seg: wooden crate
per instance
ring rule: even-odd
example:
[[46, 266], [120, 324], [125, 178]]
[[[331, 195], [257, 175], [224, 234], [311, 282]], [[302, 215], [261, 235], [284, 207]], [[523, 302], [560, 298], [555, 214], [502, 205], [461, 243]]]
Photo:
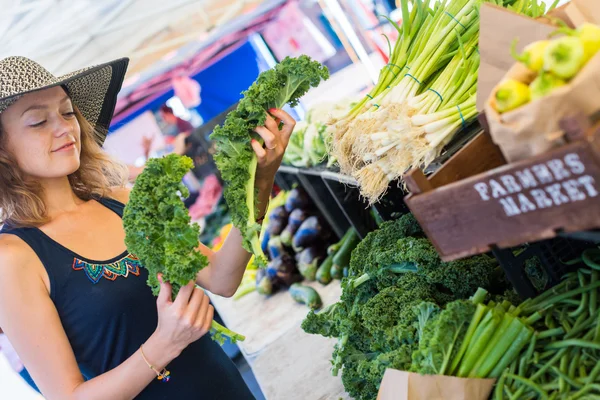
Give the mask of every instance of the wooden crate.
[[564, 121], [563, 128], [571, 142], [555, 150], [512, 164], [505, 164], [499, 151], [486, 134], [482, 133], [453, 158], [439, 171], [427, 178], [418, 170], [412, 170], [404, 177], [411, 194], [405, 201], [438, 251], [443, 260], [448, 261], [489, 251], [494, 248], [507, 248], [526, 243], [555, 237], [558, 232], [573, 232], [600, 228], [600, 124], [592, 126], [587, 118], [578, 117]]

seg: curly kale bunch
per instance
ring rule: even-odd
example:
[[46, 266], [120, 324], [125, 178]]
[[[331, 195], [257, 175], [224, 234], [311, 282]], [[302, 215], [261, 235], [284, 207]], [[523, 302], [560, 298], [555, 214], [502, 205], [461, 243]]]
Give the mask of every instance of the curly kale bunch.
[[451, 294], [457, 298], [468, 298], [479, 288], [489, 288], [493, 282], [496, 290], [507, 287], [503, 273], [496, 260], [486, 255], [481, 255], [449, 262], [443, 262], [429, 240], [422, 238], [404, 238], [396, 242], [395, 257], [399, 260], [411, 262], [418, 272], [432, 284], [437, 285], [439, 290]]
[[[448, 363], [445, 351], [452, 348], [452, 344], [464, 331], [464, 326], [453, 327], [447, 315], [458, 310], [454, 304], [447, 310], [447, 305], [461, 299], [467, 299], [481, 287], [492, 289], [501, 295], [506, 285], [501, 276], [497, 275], [500, 270], [494, 260], [486, 256], [479, 256], [453, 262], [442, 262], [432, 244], [425, 237], [415, 218], [409, 213], [398, 219], [383, 223], [379, 229], [368, 234], [352, 253], [348, 277], [342, 280], [342, 294], [339, 302], [318, 313], [311, 311], [303, 322], [301, 327], [308, 333], [338, 338], [333, 352], [332, 371], [335, 376], [341, 370], [344, 387], [353, 398], [364, 400], [376, 398], [384, 371], [387, 367], [410, 371], [413, 363], [419, 363], [422, 370], [443, 369]], [[441, 357], [429, 360], [419, 344], [422, 339], [431, 344], [439, 343]], [[436, 325], [455, 333], [447, 338], [434, 336], [431, 327], [434, 320]], [[412, 357], [415, 352], [423, 356], [418, 356]], [[445, 332], [440, 328], [434, 332]]]
[[124, 211], [123, 220], [126, 235], [125, 242], [127, 248], [139, 258], [149, 273], [148, 282], [154, 294], [158, 295], [160, 284], [157, 279], [157, 273], [162, 273], [166, 281], [172, 284], [174, 298], [181, 288], [196, 278], [197, 273], [209, 264], [207, 258], [195, 250], [198, 246], [200, 229], [198, 224], [190, 224], [191, 219], [181, 198], [189, 196], [189, 191], [182, 182], [182, 178], [194, 165], [189, 157], [181, 157], [173, 154], [165, 157], [149, 160], [142, 174], [138, 177], [130, 195], [130, 199]]
[[[142, 174], [138, 177], [130, 195], [130, 199], [124, 210], [123, 221], [126, 236], [125, 243], [129, 251], [136, 255], [148, 271], [148, 283], [154, 295], [158, 295], [160, 287], [157, 277], [157, 273], [163, 273], [164, 280], [172, 284], [172, 293], [175, 298], [181, 287], [196, 279], [198, 272], [209, 264], [207, 258], [198, 251], [200, 229], [198, 224], [190, 224], [191, 219], [181, 197], [189, 197], [189, 191], [182, 182], [182, 178], [193, 166], [192, 160], [188, 157], [172, 154], [161, 158], [157, 158], [149, 160]], [[243, 336], [229, 330], [213, 321], [211, 332], [213, 338], [222, 344], [229, 337], [233, 342], [245, 340]]]
[[342, 381], [346, 390], [352, 397], [362, 399], [376, 399], [379, 388], [379, 384], [387, 368], [402, 370], [409, 370], [411, 365], [411, 359], [412, 347], [408, 345], [402, 345], [392, 351], [386, 353], [372, 354], [364, 354], [360, 356], [349, 357], [342, 371]]
[[412, 214], [406, 214], [396, 220], [383, 222], [377, 231], [371, 232], [360, 242], [352, 253], [349, 269], [349, 276], [360, 276], [367, 270], [377, 270], [380, 263], [377, 259], [390, 251], [395, 251], [395, 244], [400, 238], [407, 237], [425, 237], [422, 229]]
[[261, 73], [257, 79], [244, 93], [236, 109], [228, 114], [223, 125], [215, 128], [211, 136], [216, 145], [215, 162], [225, 183], [224, 195], [230, 210], [233, 225], [242, 232], [244, 248], [255, 255], [256, 263], [260, 266], [266, 266], [266, 258], [261, 248], [259, 240], [260, 225], [256, 223], [257, 209], [255, 182], [257, 159], [251, 145], [251, 138], [260, 139], [253, 129], [265, 124], [267, 111], [273, 108], [279, 109], [288, 104], [294, 106], [298, 104], [299, 100], [311, 87], [315, 87], [323, 80], [329, 79], [329, 72], [325, 66], [304, 55], [296, 58], [286, 58], [272, 69]]

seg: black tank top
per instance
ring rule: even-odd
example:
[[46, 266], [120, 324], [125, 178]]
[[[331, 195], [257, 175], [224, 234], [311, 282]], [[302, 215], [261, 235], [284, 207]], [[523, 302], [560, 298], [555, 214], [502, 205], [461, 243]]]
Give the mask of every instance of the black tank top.
[[[156, 300], [146, 282], [148, 274], [136, 257], [127, 251], [112, 259], [100, 262], [84, 258], [61, 245], [37, 228], [12, 228], [5, 226], [0, 232], [18, 236], [34, 250], [47, 271], [50, 281], [51, 296], [80, 368], [94, 375], [100, 375], [118, 366], [138, 350], [143, 343], [151, 336], [157, 325]], [[239, 400], [254, 399], [236, 367], [216, 342], [212, 341], [208, 334], [182, 352], [180, 356], [168, 365], [172, 377], [168, 383], [155, 380], [136, 398], [144, 400], [204, 399], [211, 400]], [[124, 205], [113, 199], [98, 199], [99, 202], [122, 217]], [[102, 232], [98, 232], [98, 240], [102, 240]]]

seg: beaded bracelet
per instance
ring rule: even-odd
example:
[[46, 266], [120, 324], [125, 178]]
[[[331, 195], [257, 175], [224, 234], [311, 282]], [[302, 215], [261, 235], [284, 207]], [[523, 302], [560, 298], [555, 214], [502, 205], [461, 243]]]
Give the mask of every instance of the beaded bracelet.
[[145, 361], [149, 368], [153, 370], [157, 375], [157, 379], [162, 381], [163, 382], [169, 382], [170, 378], [170, 371], [168, 371], [165, 367], [162, 371], [158, 371], [152, 364], [150, 364], [145, 355], [143, 350], [143, 346], [140, 346], [140, 349], [143, 360]]

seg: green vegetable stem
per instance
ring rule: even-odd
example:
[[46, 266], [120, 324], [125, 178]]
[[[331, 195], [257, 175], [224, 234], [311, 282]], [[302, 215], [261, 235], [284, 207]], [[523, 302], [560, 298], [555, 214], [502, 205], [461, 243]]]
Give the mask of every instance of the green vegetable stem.
[[[598, 272], [595, 268], [600, 257], [600, 251], [596, 248], [585, 250], [580, 259], [589, 269], [581, 268], [574, 272], [566, 274], [562, 282], [533, 299], [526, 300], [518, 309], [523, 317], [537, 331], [532, 337], [526, 350], [519, 353], [516, 361], [519, 366], [518, 371], [511, 370], [506, 363], [500, 362], [491, 373], [491, 377], [501, 377], [495, 391], [495, 399], [547, 398], [552, 399], [577, 399], [596, 398], [600, 390], [598, 382], [600, 346], [597, 335], [600, 318], [600, 313], [598, 309]], [[526, 338], [522, 331], [506, 354], [511, 353], [515, 343]]]

